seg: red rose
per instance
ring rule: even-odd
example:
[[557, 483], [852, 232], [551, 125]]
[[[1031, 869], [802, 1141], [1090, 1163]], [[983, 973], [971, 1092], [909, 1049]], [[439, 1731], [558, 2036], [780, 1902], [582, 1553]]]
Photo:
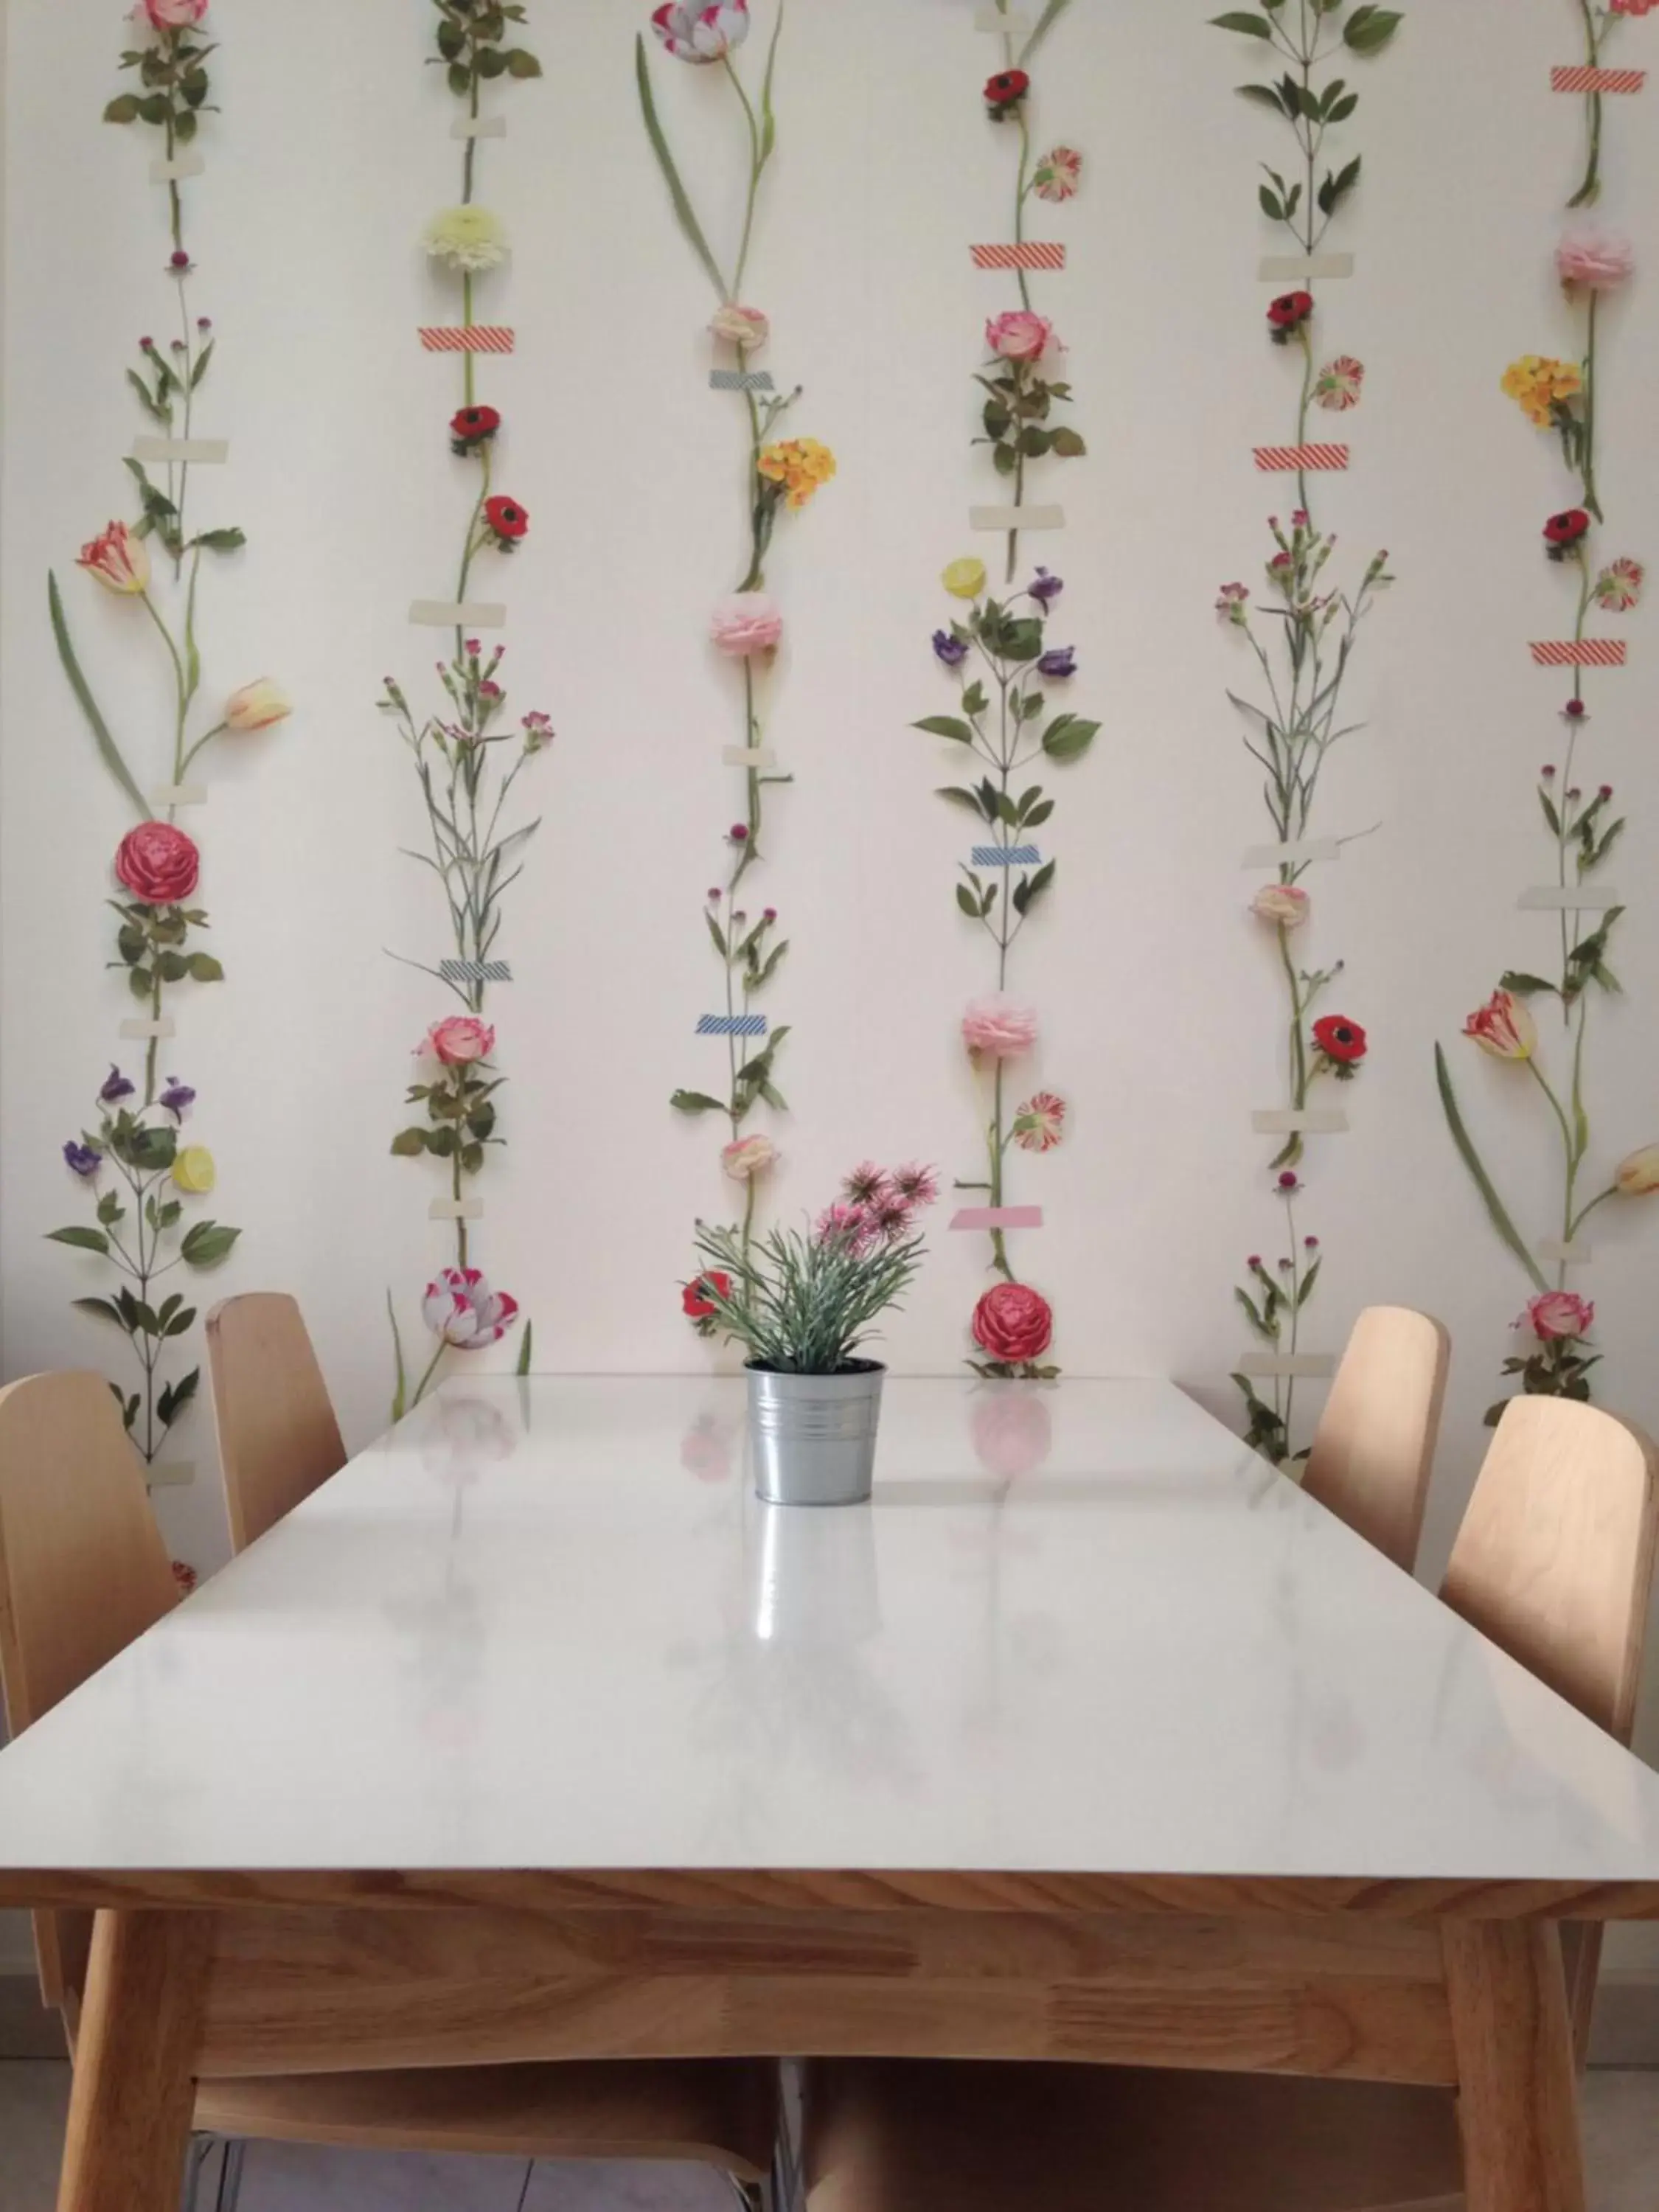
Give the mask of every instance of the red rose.
[[1029, 1286], [1014, 1283], [1000, 1283], [984, 1293], [975, 1310], [971, 1327], [975, 1342], [993, 1360], [1006, 1363], [1033, 1362], [1049, 1348], [1053, 1330], [1053, 1311], [1045, 1297]]
[[157, 907], [176, 904], [188, 898], [197, 887], [201, 857], [197, 845], [185, 832], [161, 821], [150, 820], [139, 824], [123, 839], [114, 860], [114, 872], [120, 883], [142, 903]]
[[1559, 560], [1585, 538], [1590, 527], [1590, 517], [1583, 508], [1574, 508], [1553, 515], [1544, 526], [1543, 532], [1550, 559]]
[[1266, 313], [1275, 343], [1284, 343], [1310, 318], [1314, 309], [1314, 301], [1311, 294], [1304, 290], [1297, 290], [1279, 296], [1273, 301]]
[[714, 1271], [685, 1285], [683, 1290], [683, 1310], [688, 1318], [700, 1320], [714, 1316], [718, 1308], [706, 1293], [709, 1285], [722, 1297], [730, 1300], [733, 1286], [732, 1279], [724, 1272]]
[[484, 502], [484, 515], [488, 525], [501, 548], [509, 549], [527, 533], [530, 520], [527, 513], [518, 502], [508, 497], [496, 495]]
[[453, 449], [458, 453], [463, 454], [489, 441], [500, 430], [501, 420], [499, 411], [489, 406], [473, 405], [461, 408], [452, 418], [450, 426]]
[[1019, 70], [1010, 70], [991, 76], [984, 88], [984, 98], [994, 116], [1000, 118], [1003, 112], [1017, 105], [1028, 94], [1030, 81], [1028, 73]]
[[1364, 1028], [1343, 1017], [1329, 1016], [1316, 1020], [1311, 1026], [1315, 1042], [1328, 1059], [1340, 1065], [1349, 1065], [1358, 1062], [1365, 1056], [1368, 1048], [1367, 1036]]

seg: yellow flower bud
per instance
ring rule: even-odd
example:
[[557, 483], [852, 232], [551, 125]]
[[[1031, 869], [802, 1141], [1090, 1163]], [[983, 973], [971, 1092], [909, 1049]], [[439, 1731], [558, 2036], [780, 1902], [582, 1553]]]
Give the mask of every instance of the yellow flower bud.
[[987, 570], [984, 562], [975, 556], [966, 556], [951, 562], [942, 573], [941, 580], [945, 590], [952, 595], [966, 600], [976, 599], [987, 586]]
[[216, 1181], [216, 1166], [211, 1152], [203, 1146], [188, 1146], [177, 1152], [172, 1171], [173, 1182], [180, 1190], [191, 1194], [204, 1194], [212, 1191]]

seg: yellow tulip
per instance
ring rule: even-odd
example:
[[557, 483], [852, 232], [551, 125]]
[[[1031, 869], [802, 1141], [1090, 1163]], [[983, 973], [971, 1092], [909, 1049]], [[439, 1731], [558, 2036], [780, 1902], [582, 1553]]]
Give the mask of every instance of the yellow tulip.
[[203, 1146], [188, 1146], [177, 1153], [172, 1172], [174, 1183], [181, 1190], [191, 1194], [204, 1194], [212, 1191], [216, 1181], [216, 1166], [211, 1152]]
[[1643, 1195], [1659, 1192], [1659, 1143], [1646, 1146], [1632, 1153], [1620, 1164], [1615, 1175], [1616, 1187], [1626, 1195]]
[[941, 580], [945, 590], [952, 595], [965, 600], [976, 599], [986, 587], [987, 572], [985, 562], [975, 556], [966, 556], [951, 562], [942, 573]]

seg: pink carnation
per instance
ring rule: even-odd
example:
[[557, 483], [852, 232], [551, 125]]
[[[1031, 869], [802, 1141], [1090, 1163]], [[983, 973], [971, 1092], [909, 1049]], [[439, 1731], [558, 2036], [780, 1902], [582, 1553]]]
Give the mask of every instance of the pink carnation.
[[1563, 285], [1599, 290], [1614, 289], [1626, 281], [1634, 270], [1634, 250], [1628, 239], [1598, 228], [1586, 228], [1572, 231], [1562, 238], [1556, 252], [1556, 267]]
[[744, 658], [776, 648], [783, 631], [783, 615], [769, 595], [760, 592], [745, 592], [729, 596], [717, 604], [711, 613], [710, 635], [714, 643], [723, 653], [735, 658]]
[[963, 1015], [962, 1033], [969, 1051], [998, 1060], [1014, 1057], [1031, 1048], [1038, 1036], [1038, 1018], [1035, 1010], [1021, 1005], [1002, 994], [995, 994], [972, 1002]]
[[1036, 363], [1054, 340], [1054, 326], [1048, 319], [1028, 310], [1006, 312], [988, 320], [985, 336], [989, 351], [1004, 359], [1020, 363]]

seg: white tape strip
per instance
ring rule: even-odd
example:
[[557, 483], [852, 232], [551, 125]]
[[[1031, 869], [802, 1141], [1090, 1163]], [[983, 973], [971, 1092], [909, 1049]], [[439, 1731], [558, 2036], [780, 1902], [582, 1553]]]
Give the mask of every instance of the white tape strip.
[[1521, 892], [1516, 907], [1525, 910], [1576, 912], [1601, 912], [1625, 903], [1617, 891], [1607, 889], [1593, 891], [1589, 890], [1553, 887], [1535, 887]]
[[1237, 1371], [1250, 1378], [1329, 1379], [1335, 1374], [1337, 1362], [1334, 1355], [1305, 1354], [1270, 1355], [1252, 1353], [1245, 1356], [1237, 1364]]
[[1549, 1264], [1586, 1264], [1594, 1259], [1595, 1247], [1589, 1243], [1576, 1240], [1570, 1243], [1550, 1239], [1540, 1243], [1538, 1249], [1540, 1259]]
[[458, 118], [452, 123], [450, 136], [455, 140], [501, 139], [507, 136], [507, 119], [505, 116], [477, 118], [465, 117]]
[[1275, 1109], [1254, 1111], [1251, 1115], [1252, 1128], [1257, 1134], [1328, 1134], [1347, 1133], [1350, 1127], [1346, 1114], [1340, 1109], [1310, 1109], [1303, 1110]]
[[1002, 532], [1033, 530], [1055, 530], [1065, 526], [1064, 509], [1058, 505], [1004, 506], [988, 505], [970, 507], [969, 525], [974, 530]]
[[190, 1486], [196, 1480], [196, 1466], [191, 1462], [160, 1462], [149, 1464], [145, 1473], [145, 1479], [149, 1489]]
[[484, 1201], [480, 1199], [465, 1199], [461, 1200], [434, 1198], [429, 1204], [428, 1218], [436, 1221], [469, 1221], [483, 1218], [484, 1212]]
[[769, 769], [775, 765], [775, 755], [769, 750], [727, 746], [722, 749], [722, 764], [757, 770]]
[[410, 605], [409, 620], [412, 625], [431, 627], [458, 627], [466, 629], [492, 629], [504, 627], [507, 617], [504, 603], [477, 603], [416, 600]]
[[206, 805], [210, 794], [206, 787], [191, 784], [155, 787], [148, 795], [150, 804], [158, 810]]
[[149, 167], [150, 180], [155, 183], [166, 183], [204, 173], [206, 166], [201, 153], [187, 150], [171, 159], [159, 156], [152, 159]]
[[990, 4], [978, 9], [974, 19], [974, 27], [977, 32], [1023, 37], [1034, 27], [1029, 15], [1012, 9], [1004, 14]]
[[1329, 254], [1274, 256], [1263, 257], [1259, 264], [1259, 276], [1262, 281], [1292, 282], [1300, 278], [1340, 279], [1352, 276], [1355, 264], [1353, 254], [1345, 252]]
[[1341, 846], [1337, 839], [1327, 838], [1251, 847], [1245, 851], [1241, 865], [1246, 868], [1299, 865], [1303, 863], [1337, 861], [1340, 857]]
[[145, 464], [189, 463], [216, 465], [228, 461], [229, 441], [220, 439], [176, 439], [140, 435], [133, 441], [132, 458]]
[[126, 1041], [171, 1040], [177, 1033], [173, 1017], [164, 1016], [159, 1020], [155, 1021], [135, 1018], [125, 1019], [119, 1024], [119, 1036]]

